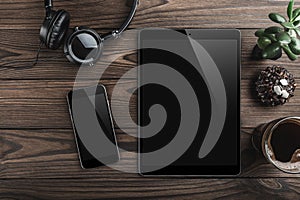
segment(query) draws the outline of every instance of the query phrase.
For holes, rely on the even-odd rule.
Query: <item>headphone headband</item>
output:
[[[53,4],[52,0],[44,0],[44,4],[46,11],[46,17],[49,17],[53,6]]]
[[[102,35],[102,38],[105,40],[112,37],[115,38],[117,37],[128,27],[132,20],[135,14],[137,7],[139,3],[139,0],[133,0],[133,3],[129,14],[126,19],[120,27],[119,29],[113,30],[113,31]],[[49,17],[53,6],[53,1],[51,0],[44,0],[44,3],[46,11],[46,17]]]
[[[133,0],[133,2],[130,12],[127,17],[126,19],[120,27],[121,28],[112,31],[112,32],[105,34],[103,34],[103,39],[105,40],[112,37],[116,38],[117,37],[128,27],[132,20],[135,14],[137,7],[139,3],[139,0]]]
[[[44,4],[46,9],[50,7],[52,8],[53,7],[53,3],[52,0],[44,0]]]

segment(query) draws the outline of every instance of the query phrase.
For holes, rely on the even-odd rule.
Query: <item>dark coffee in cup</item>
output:
[[[261,129],[260,133],[255,134],[252,139],[254,146],[261,150],[267,160],[283,171],[290,173],[300,173],[300,117],[287,117],[279,120],[275,120],[267,124]]]

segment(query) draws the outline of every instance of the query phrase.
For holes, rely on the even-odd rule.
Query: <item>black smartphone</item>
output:
[[[113,127],[112,118],[110,109],[106,90],[103,85],[99,84],[99,85],[91,87],[74,90],[69,92],[67,96],[67,100],[77,146],[81,167],[85,169],[101,166],[119,161],[120,158],[115,133]]]

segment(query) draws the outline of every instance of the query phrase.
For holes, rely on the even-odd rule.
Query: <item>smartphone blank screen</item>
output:
[[[119,160],[119,154],[118,150],[109,107],[107,99],[107,95],[104,86],[98,86],[96,87],[92,87],[71,91],[68,95],[68,102],[72,119],[73,126],[79,154],[81,164],[83,168],[90,168],[113,163]]]

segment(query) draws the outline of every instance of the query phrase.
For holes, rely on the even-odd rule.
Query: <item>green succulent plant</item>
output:
[[[269,59],[276,60],[282,56],[282,51],[284,51],[288,56],[290,60],[296,60],[300,54],[300,41],[297,36],[300,36],[300,8],[294,9],[294,0],[290,0],[287,8],[287,12],[288,20],[283,16],[277,13],[270,13],[269,18],[274,22],[280,24],[280,26],[272,26],[265,29],[260,29],[255,32],[255,36],[258,37],[257,43],[253,50],[253,57],[256,59]]]

